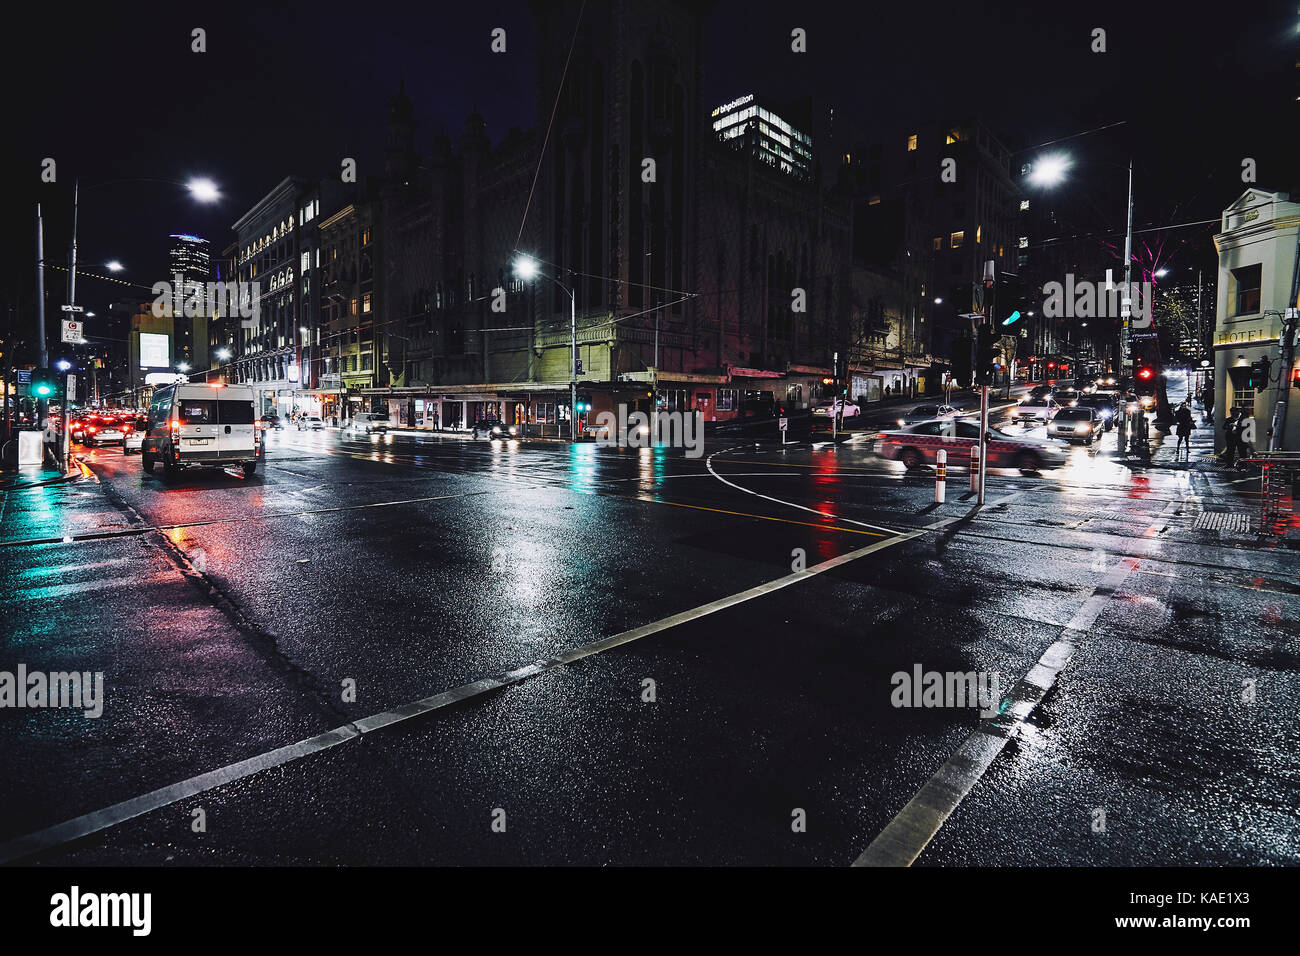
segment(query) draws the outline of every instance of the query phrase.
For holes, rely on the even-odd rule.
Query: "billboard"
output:
[[[163,334],[140,332],[139,337],[139,365],[141,369],[168,369],[170,365],[169,335]]]

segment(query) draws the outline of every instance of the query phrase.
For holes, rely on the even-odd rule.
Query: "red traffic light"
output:
[[[821,380],[823,385],[833,385],[833,379],[829,377],[825,377]]]
[[[1056,363],[1052,362],[1048,362],[1048,368],[1054,368],[1056,367]]]
[[[1155,375],[1154,370],[1149,367],[1143,367],[1138,370],[1137,377],[1145,381],[1150,379]]]

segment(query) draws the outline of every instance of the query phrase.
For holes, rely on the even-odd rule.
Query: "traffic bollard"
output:
[[[945,500],[946,488],[946,470],[947,454],[945,449],[939,449],[936,454],[936,470],[935,503],[939,504],[943,504]]]
[[[980,448],[979,443],[971,446],[970,475],[970,491],[974,493],[978,492],[980,464]]]

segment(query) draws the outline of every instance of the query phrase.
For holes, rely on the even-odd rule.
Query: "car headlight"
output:
[[[509,429],[509,433],[512,437],[517,436],[518,432],[516,427],[512,426]]]
[[[492,433],[497,435],[501,434],[501,428],[495,425],[492,429]]]
[[[1074,428],[1074,432],[1077,434],[1088,434],[1091,430],[1091,425],[1086,423],[1079,423]]]
[[[904,419],[899,419],[897,424],[901,427],[905,426],[906,423]]]

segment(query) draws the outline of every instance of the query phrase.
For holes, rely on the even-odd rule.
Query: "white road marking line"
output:
[[[906,867],[912,865],[959,804],[976,785],[1018,727],[1046,695],[1119,586],[1141,563],[1135,558],[1124,558],[1103,577],[1054,642],[1009,693],[997,718],[981,722],[981,727],[970,735],[859,856],[852,866]],[[1171,501],[1162,514],[1172,514],[1183,502]],[[1162,519],[1148,527],[1148,536],[1164,525]]]
[[[445,692],[369,717],[363,718],[312,738],[262,754],[20,837],[0,845],[0,865],[79,839],[188,797],[335,746],[348,740],[428,713],[686,623],[776,591],[884,549],[916,538],[927,531],[936,530],[967,517],[970,513],[943,518],[919,530],[905,532],[788,575],[649,624],[589,643],[495,677],[477,680]],[[1019,496],[1017,492],[989,504],[998,505]]]
[[[900,530],[859,521],[759,493],[732,482],[721,476],[712,466],[712,459],[720,454],[726,454],[737,449],[733,448],[715,452],[707,457],[705,461],[706,467],[710,473],[722,483],[742,492],[767,500],[774,503],[802,510],[830,519],[893,534],[901,534]]]

